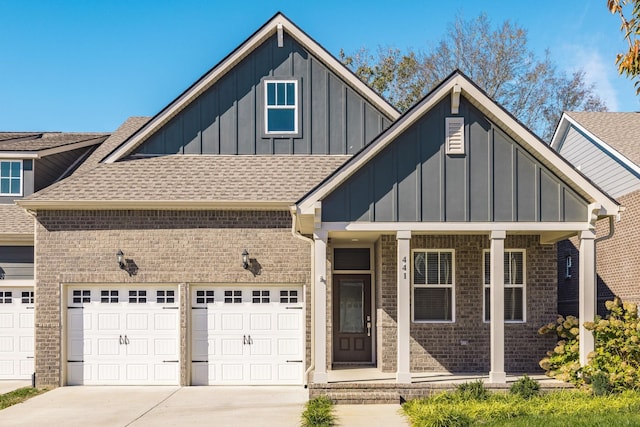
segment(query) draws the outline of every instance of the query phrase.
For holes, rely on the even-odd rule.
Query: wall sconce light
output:
[[[116,254],[118,264],[121,269],[126,270],[126,264],[124,258],[124,254],[120,248]]]
[[[249,267],[249,254],[246,248],[245,248],[242,253],[242,264],[244,269],[248,269]]]

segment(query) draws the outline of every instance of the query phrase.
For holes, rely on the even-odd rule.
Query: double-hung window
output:
[[[22,196],[22,160],[0,160],[0,196]]]
[[[266,134],[294,134],[298,133],[298,80],[268,80],[264,82],[265,96],[265,118]]]
[[[412,282],[413,300],[412,308],[414,321],[448,322],[454,321],[455,294],[454,289],[454,250],[413,250]]]
[[[525,250],[505,250],[504,255],[504,319],[508,322],[525,322],[526,275],[525,258],[526,260]],[[484,319],[486,322],[490,321],[490,307],[491,302],[490,297],[491,276],[490,261],[490,251],[484,251]]]

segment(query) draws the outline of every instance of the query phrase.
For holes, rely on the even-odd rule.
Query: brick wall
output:
[[[58,386],[61,382],[61,363],[62,327],[60,305],[61,285],[81,283],[172,283],[177,284],[198,283],[213,284],[236,283],[265,283],[306,285],[307,293],[306,298],[309,303],[311,245],[291,235],[291,218],[288,212],[230,211],[39,211],[37,217],[35,255],[37,268],[36,275],[36,355],[36,372],[38,386]],[[138,267],[137,275],[130,276],[120,269],[116,261],[116,252],[119,248]],[[241,254],[245,247],[262,270],[256,275],[242,268]],[[184,313],[181,322],[181,338],[183,354],[187,338],[186,318]],[[181,366],[182,384],[188,382],[188,367]],[[309,340],[307,336],[307,362],[310,354]],[[307,310],[307,333],[309,333],[309,310]]]
[[[456,323],[411,323],[411,371],[416,372],[424,371],[487,372],[490,368],[490,324],[483,322],[483,250],[489,248],[489,239],[485,236],[412,236],[411,249],[454,249],[456,269],[455,277]],[[538,362],[554,344],[553,338],[538,335],[537,330],[544,324],[555,319],[557,310],[556,287],[557,283],[556,262],[557,251],[555,245],[540,245],[538,236],[508,236],[505,242],[505,249],[526,249],[526,261],[527,275],[526,297],[527,323],[506,323],[505,328],[505,369],[509,372],[535,372],[540,370]],[[378,299],[378,363],[383,372],[394,372],[396,368],[396,244],[395,235],[381,236],[376,246],[378,263],[376,274],[376,287]]]
[[[620,221],[614,221],[614,237],[596,243],[596,260],[598,308],[598,315],[605,316],[607,312],[603,304],[617,295],[624,301],[640,303],[640,252],[636,249],[640,247],[640,190],[617,199],[626,209],[621,215]],[[566,315],[578,315],[579,252],[579,239],[575,237],[558,243],[558,293],[559,313]],[[605,236],[609,233],[609,220],[599,220],[596,227],[596,239]],[[566,255],[572,255],[573,273],[571,279],[565,279],[564,263]]]

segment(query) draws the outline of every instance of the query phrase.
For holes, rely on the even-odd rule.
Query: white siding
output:
[[[560,150],[560,154],[587,176],[591,180],[614,198],[624,195],[636,190],[640,189],[640,180],[636,175],[590,140],[572,126],[569,129]]]

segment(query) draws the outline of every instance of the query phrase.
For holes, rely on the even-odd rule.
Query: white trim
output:
[[[0,288],[6,288],[10,287],[14,288],[19,287],[35,287],[35,279],[3,279],[5,280],[0,280]]]
[[[411,271],[411,322],[416,324],[431,323],[456,323],[456,317],[455,278],[456,276],[455,249],[444,248],[438,249],[415,248],[410,251],[410,260],[409,264]],[[451,289],[451,320],[415,320],[415,288],[422,289]],[[425,253],[425,275],[428,270],[426,253],[437,253],[439,257],[441,253],[451,253],[451,284],[426,284],[427,280],[425,276],[425,284],[416,285],[414,275],[415,274],[414,255],[417,251]]]
[[[145,140],[201,94],[215,83],[231,69],[260,45],[266,39],[277,32],[277,28],[280,24],[288,34],[321,60],[325,66],[337,74],[349,85],[381,110],[392,121],[397,119],[401,115],[398,111],[351,72],[339,61],[297,27],[283,15],[278,13],[249,39],[234,51],[224,60],[171,103],[123,144],[113,151],[105,158],[104,163],[113,163],[126,155]]]
[[[517,324],[522,324],[527,322],[527,280],[526,249],[510,248],[504,248],[504,256],[508,253],[519,252],[523,253],[523,262],[522,266],[523,270],[523,284],[519,284],[515,285],[511,284],[504,284],[504,289],[511,288],[523,288],[522,297],[522,308],[523,306],[522,320],[504,320],[504,323]],[[483,285],[482,298],[483,304],[482,322],[489,325],[491,321],[486,319],[487,312],[486,311],[486,290],[491,288],[491,283],[484,283],[486,275],[486,266],[485,257],[490,253],[490,249],[484,249],[482,257],[482,279]]]
[[[0,153],[0,157],[11,159],[39,159],[51,155],[99,144],[103,142],[109,135],[102,136],[96,136],[84,141],[59,146],[36,151],[37,150],[19,151],[8,151]]]
[[[455,73],[419,103],[408,115],[404,115],[377,139],[349,161],[331,177],[305,196],[299,203],[300,211],[306,213],[315,201],[323,199],[331,192],[350,177],[372,158],[392,142],[452,91],[456,85],[460,85],[462,92],[469,102],[481,111],[492,121],[538,160],[562,179],[572,183],[571,188],[590,202],[598,202],[602,204],[603,210],[602,215],[613,215],[619,213],[619,205],[601,190],[589,181],[548,146],[489,98],[469,80],[459,73]]]
[[[559,153],[565,141],[569,126],[573,126],[580,132],[585,134],[590,139],[592,144],[616,158],[621,163],[633,171],[638,175],[640,175],[640,166],[629,159],[610,145],[603,141],[574,119],[565,113],[563,113],[561,120],[552,139],[550,146]],[[559,132],[562,127],[562,133]]]
[[[299,81],[296,79],[284,79],[270,78],[263,80],[264,102],[264,134],[268,136],[286,135],[289,136],[299,134],[299,106],[300,102],[299,89]],[[269,131],[269,110],[281,110],[293,110],[294,114],[294,129],[290,131]],[[290,83],[294,83],[294,101],[293,108],[289,105],[277,105],[277,83],[287,84]],[[268,84],[276,84],[276,104],[273,105],[269,105],[268,98]],[[285,99],[286,97],[286,88],[285,90]]]
[[[508,232],[534,233],[555,231],[564,232],[574,232],[592,229],[592,225],[586,222],[322,222],[322,229],[331,232],[352,232],[359,231],[382,232],[395,232],[405,230],[410,230],[414,233],[454,233],[477,234],[485,234],[491,231],[500,230]]]
[[[0,157],[0,168],[1,168],[2,163],[9,163],[9,176],[3,177],[9,181],[9,193],[3,193],[1,189],[1,182],[3,178],[0,171],[0,196],[17,197],[22,197],[24,193],[24,163],[22,159],[6,159]],[[15,177],[11,176],[12,163],[20,163],[19,186],[19,193],[11,193],[11,185],[12,181]]]

